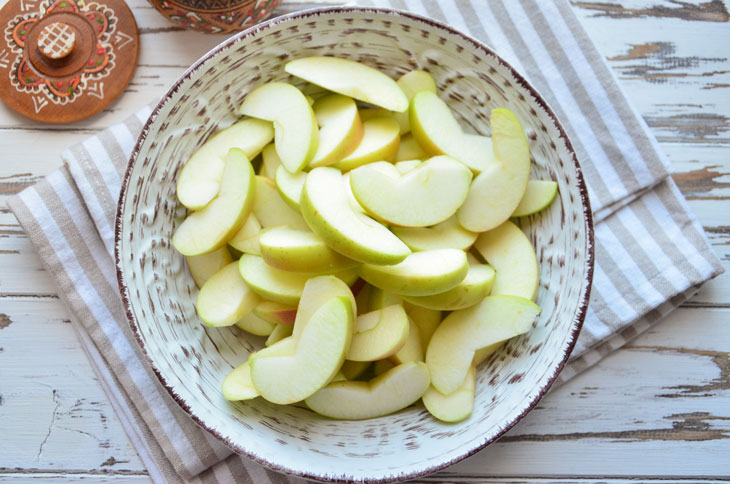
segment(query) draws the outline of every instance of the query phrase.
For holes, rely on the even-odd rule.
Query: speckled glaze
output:
[[[119,285],[130,323],[154,371],[174,399],[202,426],[236,451],[274,469],[318,480],[388,482],[431,473],[465,458],[497,439],[525,415],[544,395],[567,360],[584,320],[590,291],[593,263],[593,232],[587,192],[573,149],[555,116],[535,90],[508,65],[484,45],[444,25],[410,14],[389,10],[342,7],[302,12],[274,19],[229,39],[189,69],[158,105],[143,130],[124,179],[117,215],[116,252]],[[231,124],[246,93],[266,81],[282,80],[301,85],[282,69],[288,60],[315,54],[335,55],[361,61],[396,77],[412,69],[425,69],[435,77],[441,94],[468,129],[487,135],[491,108],[506,107],[515,112],[527,130],[533,156],[532,177],[558,181],[561,196],[546,211],[519,221],[535,246],[542,271],[537,301],[543,310],[530,333],[512,340],[479,368],[474,414],[459,424],[442,424],[430,416],[420,403],[394,415],[360,422],[332,421],[302,408],[277,406],[260,399],[232,404],[221,397],[220,386],[225,375],[264,342],[235,328],[204,328],[194,310],[197,290],[183,259],[172,247],[170,238],[186,213],[176,200],[175,180],[183,164],[211,133]]]

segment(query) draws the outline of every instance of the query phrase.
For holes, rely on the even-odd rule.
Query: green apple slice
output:
[[[440,293],[456,287],[466,276],[469,268],[465,253],[457,249],[439,249],[430,251],[417,252],[410,255],[401,263],[389,266],[381,266],[370,264],[363,264],[359,270],[359,276],[372,285],[399,295],[420,296],[426,296]]]
[[[302,294],[303,289],[309,275],[283,271],[270,266],[261,257],[249,254],[244,254],[239,261],[240,274],[252,290],[263,298],[291,306],[297,305]]]
[[[406,301],[403,301],[404,308],[410,320],[417,326],[420,339],[421,347],[423,349],[427,348],[430,339],[441,321],[442,317],[441,311],[426,308],[414,305]]]
[[[360,420],[378,417],[391,414],[409,406],[417,401],[429,387],[429,374],[427,366],[421,362],[411,362],[391,369],[367,382],[353,381],[344,381],[331,383],[304,401],[308,407],[321,415],[336,419],[347,420]]]
[[[325,166],[336,162],[352,153],[362,141],[364,130],[357,106],[353,99],[339,94],[331,94],[317,100],[313,107],[317,122],[321,127],[319,133],[319,149],[308,166],[312,167]]]
[[[350,181],[353,194],[360,204],[370,213],[390,224],[402,226],[421,227],[433,225],[443,221],[454,215],[466,198],[472,177],[471,171],[458,161],[447,156],[438,156],[430,159],[404,174],[400,173],[392,164],[385,162],[374,163],[357,168],[351,172]]]
[[[379,310],[391,305],[404,303],[401,297],[391,292],[386,291],[374,286],[371,286],[371,291],[368,303],[369,303],[369,311]]]
[[[289,404],[308,398],[327,384],[337,373],[343,362],[351,341],[353,328],[353,317],[352,306],[347,298],[337,297],[322,305],[312,316],[297,341],[295,354],[288,356],[263,356],[259,353],[251,357],[251,376],[255,387],[262,397],[276,404]]]
[[[520,202],[524,194],[529,180],[530,166],[530,156],[528,142],[518,118],[508,109],[494,109],[491,116],[491,126],[495,161],[491,164],[475,178],[470,188],[468,197],[457,213],[460,224],[466,229],[476,232],[483,232],[496,227],[508,219]]]
[[[405,135],[401,138],[398,150],[396,154],[396,161],[415,160],[423,160],[430,157],[420,146],[411,133]]]
[[[299,211],[299,202],[303,186],[307,175],[303,172],[291,173],[282,166],[280,166],[277,170],[275,177],[275,184],[282,198],[290,207],[296,211]]]
[[[229,245],[240,252],[260,255],[260,249],[258,241],[259,236],[262,227],[255,215],[252,212],[238,231],[229,242]]]
[[[249,161],[241,150],[235,148],[230,150],[226,158],[223,179],[218,195],[201,211],[191,213],[177,229],[172,239],[173,246],[181,253],[186,256],[193,256],[208,253],[223,247],[228,241],[239,229],[249,214],[253,205],[255,192],[254,175],[253,169]]]
[[[533,246],[522,230],[509,220],[498,227],[480,235],[475,244],[475,248],[496,271],[496,276],[491,294],[496,295],[512,295],[534,300],[537,294],[539,283],[539,266]]]
[[[256,176],[256,195],[253,207],[253,211],[263,228],[286,226],[295,229],[307,230],[308,226],[300,214],[289,206],[280,195],[273,180],[259,176]]]
[[[468,250],[473,244],[479,234],[467,230],[462,227],[455,216],[453,216],[431,227],[393,227],[392,231],[397,236],[413,251],[418,251],[431,250],[443,248],[452,248],[464,250]]]
[[[382,107],[391,111],[402,112],[408,110],[408,99],[396,82],[383,73],[364,64],[347,59],[319,56],[315,56],[292,60],[285,65],[285,71],[290,74],[322,87],[330,91],[352,97],[352,98]]]
[[[357,261],[375,264],[395,264],[406,258],[410,251],[403,243],[384,226],[363,214],[357,212],[352,208],[339,171],[329,167],[317,167],[308,174],[302,194],[301,203],[302,214],[313,232],[320,236],[326,244],[338,252]]]
[[[227,247],[224,247],[209,253],[197,256],[192,256],[186,257],[187,264],[194,281],[199,288],[202,287],[207,280],[224,267],[233,261],[230,253]]]
[[[344,184],[345,190],[350,207],[352,210],[358,213],[365,214],[365,210],[359,203],[352,192],[350,181],[350,171],[342,175],[342,181]]]
[[[439,392],[447,395],[457,390],[464,380],[471,366],[476,350],[527,332],[540,311],[539,307],[530,300],[514,296],[488,296],[479,304],[470,308],[453,312],[443,320],[433,335],[426,352],[426,362],[431,372],[432,384]]]
[[[184,166],[178,177],[177,186],[177,195],[181,203],[191,210],[199,210],[206,206],[219,192],[225,164],[224,160],[231,148],[240,148],[249,160],[253,160],[261,151],[263,147],[274,138],[274,130],[271,123],[257,119],[244,119],[213,135],[202,147],[198,149]]]
[[[274,126],[276,151],[284,167],[292,173],[296,173],[305,167],[314,156],[318,148],[319,135],[316,121],[313,110],[300,90],[289,84],[281,82],[270,82],[259,87],[248,93],[239,109],[239,113],[273,122]]]
[[[423,91],[428,91],[433,93],[437,93],[437,87],[435,81],[431,75],[424,71],[420,70],[413,70],[403,75],[396,81],[410,102],[417,93]],[[402,113],[394,113],[394,117],[401,127],[401,136],[411,131],[410,124],[409,114],[407,111]]]
[[[312,274],[334,273],[353,268],[359,263],[349,259],[329,248],[319,236],[309,231],[295,230],[284,226],[265,230],[259,237],[259,241],[263,258],[269,265],[285,271]]]
[[[551,204],[558,192],[558,187],[557,183],[553,181],[535,180],[529,180],[527,186],[526,191],[512,215],[514,217],[520,217],[530,215],[541,211]]]
[[[390,357],[391,361],[396,364],[403,364],[415,361],[424,361],[424,348],[421,343],[420,330],[413,320],[409,318],[408,333],[405,343],[395,354]]]
[[[395,157],[397,153],[400,141],[399,132],[399,127],[396,121],[389,117],[378,117],[367,120],[363,124],[364,133],[360,143],[355,150],[346,157],[331,166],[344,171],[348,171],[363,165],[376,161],[395,161]]]
[[[442,394],[432,386],[425,392],[422,398],[424,405],[431,415],[440,420],[445,422],[454,423],[464,420],[470,416],[473,410],[476,382],[476,370],[474,366],[471,366],[462,384],[453,392],[447,395]]]
[[[265,342],[265,346],[268,347],[290,336],[292,336],[293,332],[293,324],[277,324]]]
[[[355,380],[366,372],[371,366],[371,362],[367,361],[354,361],[346,360],[342,366],[341,371],[346,380]]]
[[[304,328],[308,323],[314,313],[326,302],[336,297],[343,297],[350,301],[352,311],[353,315],[357,314],[357,308],[355,299],[350,289],[347,284],[337,277],[329,275],[330,276],[319,276],[310,278],[305,285],[297,310],[293,334],[295,338],[299,338]]]
[[[223,397],[227,400],[232,401],[249,400],[260,395],[254,386],[251,375],[250,360],[251,355],[249,355],[249,359],[231,371],[224,380],[222,386]],[[295,341],[291,339],[257,352],[267,354],[270,356],[280,356],[293,354],[295,350]]]
[[[463,163],[476,173],[481,172],[490,165],[494,157],[488,137],[466,134],[462,132],[461,128],[446,103],[434,93],[429,91],[421,91],[415,95],[411,102],[409,112],[411,127],[411,133],[422,149],[428,154],[433,156],[443,154],[449,155]]]
[[[238,262],[232,262],[211,277],[203,286],[198,295],[196,303],[197,312],[204,324],[215,327],[222,326],[231,326],[252,310],[260,300],[244,281],[238,272]]]
[[[500,347],[504,345],[505,341],[501,341],[477,350],[475,352],[472,364],[473,367],[477,367],[488,358],[497,351]]]
[[[375,376],[379,376],[395,367],[397,365],[389,359],[385,359],[383,360],[379,360],[373,363],[373,372]]]
[[[274,179],[278,168],[281,164],[281,160],[276,152],[276,148],[273,142],[262,149],[262,161],[259,172],[259,175],[269,178]]]
[[[369,309],[369,300],[372,286],[366,283],[362,279],[358,279],[358,284],[361,283],[363,287],[358,290],[356,294],[355,293],[355,288],[353,288],[353,293],[355,297],[357,308],[357,316],[367,313]]]
[[[276,326],[276,324],[267,321],[259,317],[252,312],[250,312],[244,316],[238,321],[235,324],[238,328],[251,334],[257,336],[269,336]]]
[[[259,394],[253,385],[249,362],[248,360],[243,363],[232,370],[225,378],[222,385],[222,394],[225,399],[231,401],[238,401],[256,398]]]
[[[359,111],[362,122],[366,122],[368,120],[379,117],[387,117],[392,119],[398,123],[399,127],[399,135],[404,135],[410,131],[410,125],[407,112],[403,113],[395,113],[382,108],[376,108],[374,109],[362,109]]]
[[[470,265],[467,275],[464,280],[455,287],[442,293],[429,296],[416,297],[410,296],[403,296],[404,299],[412,304],[431,309],[452,311],[467,308],[479,303],[482,299],[488,295],[495,281],[495,272],[493,268],[488,265]]]
[[[263,300],[253,309],[253,313],[260,318],[273,324],[293,325],[295,321],[297,309],[296,307],[291,306],[272,301],[267,301]]]
[[[408,317],[401,305],[392,305],[383,309],[364,314],[356,319],[354,332],[351,345],[345,358],[352,361],[374,361],[392,356],[404,346],[408,335],[409,327]]]
[[[402,176],[407,173],[420,166],[423,163],[419,160],[406,160],[400,161],[394,164],[395,167]]]

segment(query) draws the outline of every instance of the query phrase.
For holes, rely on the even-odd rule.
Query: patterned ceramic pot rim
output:
[[[476,453],[503,435],[533,409],[550,388],[567,362],[582,328],[589,304],[594,266],[594,238],[592,217],[586,184],[573,146],[557,117],[544,99],[515,69],[485,44],[447,25],[432,19],[401,10],[370,7],[351,7],[347,6],[310,9],[274,18],[243,31],[216,46],[190,67],[173,85],[155,108],[145,124],[134,148],[124,177],[116,214],[115,233],[115,254],[117,278],[124,307],[133,333],[148,362],[161,383],[170,395],[195,422],[239,454],[244,455],[272,469],[305,478],[331,482],[350,482],[350,479],[338,478],[290,468],[256,454],[227,438],[197,415],[188,403],[175,392],[151,357],[145,345],[130,299],[130,290],[125,280],[121,255],[123,211],[133,169],[141,156],[141,149],[152,127],[157,123],[161,111],[178,91],[186,88],[186,83],[193,73],[210,62],[219,54],[234,45],[261,34],[272,27],[292,21],[321,16],[355,13],[370,13],[390,16],[420,23],[425,27],[459,37],[477,50],[495,58],[534,99],[547,114],[569,154],[575,171],[576,186],[584,222],[585,238],[585,248],[584,277],[569,332],[563,349],[563,357],[552,370],[552,375],[536,392],[534,398],[526,402],[516,417],[501,424],[499,431],[489,438],[475,444],[456,458],[435,462],[419,470],[390,477],[358,478],[358,481],[377,483],[412,479],[433,473],[458,462]]]

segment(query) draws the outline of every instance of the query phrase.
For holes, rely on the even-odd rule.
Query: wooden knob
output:
[[[53,22],[44,27],[38,38],[37,45],[39,50],[44,57],[51,60],[59,60],[65,58],[73,51],[76,41],[76,34],[73,27],[65,23],[59,22]]]

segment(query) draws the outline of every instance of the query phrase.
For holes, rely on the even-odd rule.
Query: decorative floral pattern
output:
[[[282,0],[150,0],[157,10],[174,23],[184,28],[210,33],[228,33],[245,29],[266,19],[279,4]]]
[[[31,94],[44,94],[52,103],[61,104],[72,102],[82,94],[90,79],[99,79],[107,76],[114,67],[114,53],[110,39],[116,28],[117,18],[112,10],[103,5],[95,3],[84,4],[81,0],[47,0],[40,4],[39,11],[17,15],[5,29],[5,38],[12,54],[16,54],[9,72],[12,85],[19,91]],[[62,77],[48,78],[34,68],[30,60],[26,43],[33,28],[41,24],[50,14],[69,13],[76,14],[84,19],[96,34],[96,45],[82,69]]]

